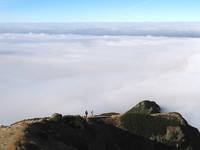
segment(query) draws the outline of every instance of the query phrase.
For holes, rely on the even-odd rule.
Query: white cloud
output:
[[[55,112],[78,114],[84,113],[85,109],[93,110],[97,113],[112,111],[124,112],[141,100],[146,99],[156,100],[162,106],[171,111],[179,111],[195,126],[200,127],[200,123],[198,118],[200,103],[200,97],[198,88],[200,85],[199,74],[200,76],[200,63],[199,59],[200,55],[200,38],[157,37],[139,36],[99,36],[67,35],[56,34],[51,35],[47,34],[7,34],[4,33],[0,35],[0,75],[0,122],[5,124],[29,117],[45,116]]]

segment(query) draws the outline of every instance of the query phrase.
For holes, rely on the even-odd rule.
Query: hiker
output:
[[[94,115],[94,111],[92,109],[91,114],[93,118]]]
[[[88,111],[86,109],[85,113],[86,119],[88,115]]]

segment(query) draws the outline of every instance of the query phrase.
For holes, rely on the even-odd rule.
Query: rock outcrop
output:
[[[161,108],[160,107],[157,103],[156,105],[156,102],[152,101],[144,100],[146,101],[143,101],[139,103],[128,111],[127,113],[138,113],[147,114],[151,114],[160,113]]]
[[[145,137],[146,138],[155,141],[160,142],[169,146],[171,146],[180,150],[188,150],[186,149],[199,150],[200,148],[200,135],[199,131],[195,128],[189,125],[185,119],[178,113],[173,112],[171,113],[160,113],[160,108],[155,102],[145,101],[141,102],[134,107],[126,113],[120,117],[120,124],[121,128],[127,129],[129,131],[134,134]]]

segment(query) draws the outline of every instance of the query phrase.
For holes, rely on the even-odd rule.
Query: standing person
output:
[[[86,109],[85,113],[86,119],[88,116],[88,111]]]
[[[94,111],[92,109],[91,114],[93,118],[94,115]]]

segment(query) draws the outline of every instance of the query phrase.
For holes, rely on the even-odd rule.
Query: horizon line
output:
[[[200,23],[200,21],[76,21],[60,22],[41,22],[43,21],[39,22],[31,22],[27,21],[29,22],[0,22],[0,24],[50,24],[48,23],[55,24],[61,24],[76,23]]]

